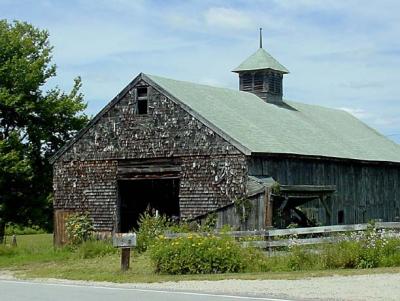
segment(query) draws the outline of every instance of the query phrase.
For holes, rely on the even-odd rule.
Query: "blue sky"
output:
[[[0,18],[23,20],[49,30],[51,43],[54,47],[54,62],[58,65],[57,77],[49,82],[48,87],[57,85],[66,91],[71,88],[74,77],[81,75],[83,82],[83,91],[88,105],[87,114],[95,114],[140,72],[237,89],[238,83],[237,75],[229,72],[258,48],[258,28],[263,26],[264,48],[292,72],[284,78],[284,97],[291,100],[337,108],[343,108],[393,140],[400,142],[400,1],[392,0],[361,1],[357,0],[306,0],[200,1],[84,0],[57,1],[45,0],[0,0]]]

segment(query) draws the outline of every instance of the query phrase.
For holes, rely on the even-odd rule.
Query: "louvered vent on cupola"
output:
[[[278,104],[282,102],[283,89],[282,85],[283,79],[283,74],[289,73],[289,71],[262,48],[262,42],[261,27],[260,30],[260,48],[252,55],[242,63],[235,69],[232,71],[239,74],[239,90],[253,93],[269,103],[273,103]]]

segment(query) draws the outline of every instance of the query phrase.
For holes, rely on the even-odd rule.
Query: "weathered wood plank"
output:
[[[292,240],[290,239],[283,240],[269,241],[256,241],[242,242],[242,246],[246,247],[250,247],[250,246],[259,248],[282,247],[287,247],[297,245],[311,245],[327,243],[331,243],[339,241],[339,238],[335,237],[321,237],[317,238],[309,238]]]
[[[291,239],[279,240],[271,241],[273,240],[265,241],[250,241],[240,243],[244,247],[251,247],[262,248],[267,249],[265,248],[282,247],[286,247],[298,245],[313,245],[320,244],[333,243],[345,240],[350,240],[351,238],[342,237],[334,236],[327,237],[307,238]],[[384,237],[396,238],[400,238],[400,234],[388,234]]]

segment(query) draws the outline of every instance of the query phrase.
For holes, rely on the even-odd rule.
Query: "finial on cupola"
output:
[[[259,31],[259,35],[260,37],[259,36],[260,42],[260,48],[262,48],[262,29],[260,26]]]

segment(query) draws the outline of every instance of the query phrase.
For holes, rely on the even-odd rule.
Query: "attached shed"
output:
[[[366,222],[370,219],[395,220],[400,217],[400,146],[377,132],[344,111],[283,100],[282,79],[288,71],[262,48],[235,69],[240,79],[240,91],[180,81],[141,73],[110,102],[73,140],[68,143],[53,157],[54,177],[55,242],[64,243],[64,219],[72,212],[88,212],[93,219],[96,230],[105,233],[127,231],[137,226],[137,216],[150,206],[162,213],[184,219],[201,219],[211,212],[217,213],[219,224],[228,223],[244,228],[263,228],[267,226],[285,226],[293,218],[302,214],[318,223],[327,224]],[[252,212],[246,215],[248,220],[241,220],[235,200],[250,199]],[[280,213],[290,214],[286,222],[276,219]],[[274,193],[273,184],[280,189]]]

